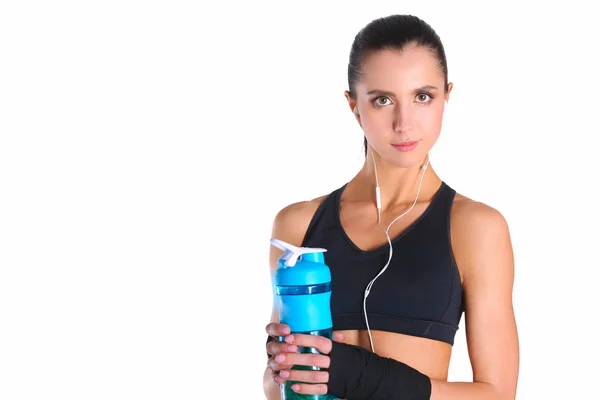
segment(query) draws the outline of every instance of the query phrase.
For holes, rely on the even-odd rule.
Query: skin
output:
[[[421,169],[440,134],[445,106],[453,85],[444,90],[445,80],[434,55],[426,48],[411,45],[401,51],[383,50],[366,57],[362,79],[355,86],[355,99],[345,92],[351,111],[359,110],[355,117],[361,126],[370,145],[363,167],[348,184],[342,196],[340,214],[343,230],[360,249],[369,250],[387,244],[387,239],[378,226],[374,192],[375,183],[372,155],[375,159],[382,199],[381,226],[385,229],[399,215],[408,209],[415,199]],[[519,365],[519,343],[512,301],[514,274],[513,250],[507,222],[498,210],[457,193],[451,209],[451,245],[460,273],[465,295],[465,325],[468,350],[473,372],[473,382],[447,382],[452,346],[444,342],[389,332],[370,330],[377,355],[394,359],[417,369],[432,380],[431,400],[463,399],[506,400],[515,398]],[[274,303],[271,320],[265,329],[270,336],[286,336],[286,343],[270,342],[266,351],[272,355],[268,362],[263,381],[265,394],[269,400],[280,399],[279,384],[288,379],[305,382],[298,385],[297,393],[322,394],[327,392],[328,371],[297,371],[288,369],[293,365],[328,367],[331,341],[324,337],[296,334],[288,336],[289,328],[279,322],[278,310]],[[272,236],[300,247],[309,222],[326,195],[310,200],[291,204],[279,211],[273,223]],[[430,164],[425,174],[418,201],[412,210],[393,224],[388,232],[392,240],[423,213],[442,182]],[[349,330],[334,332],[334,340],[371,349],[367,330]],[[420,142],[411,152],[400,152],[391,145],[410,140]],[[270,268],[274,272],[282,252],[271,245]],[[299,345],[317,348],[323,355],[295,354]],[[369,94],[373,90],[383,90],[391,93],[376,92]]]

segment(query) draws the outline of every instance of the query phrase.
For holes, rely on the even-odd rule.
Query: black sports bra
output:
[[[456,192],[443,182],[424,212],[398,236],[392,238],[393,256],[388,268],[375,282],[367,300],[367,313],[371,330],[380,330],[433,339],[452,344],[463,312],[463,288],[450,244],[450,209]],[[345,233],[340,220],[340,199],[346,184],[329,194],[320,205],[311,220],[301,246],[326,248],[325,260],[330,268],[332,276],[332,288],[331,307],[334,330],[367,329],[363,309],[363,297],[367,285],[382,269],[389,259],[389,243],[384,244],[376,249],[365,251],[357,247]]]

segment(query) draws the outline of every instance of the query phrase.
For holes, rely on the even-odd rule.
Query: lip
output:
[[[407,152],[412,150],[418,145],[419,141],[406,141],[408,142],[403,142],[391,145],[396,148],[398,150],[403,152]]]

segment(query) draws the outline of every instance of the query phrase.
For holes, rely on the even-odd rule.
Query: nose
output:
[[[393,127],[396,132],[407,132],[411,130],[413,121],[413,111],[410,105],[405,104],[405,105],[400,104],[395,108],[394,123],[394,127]]]

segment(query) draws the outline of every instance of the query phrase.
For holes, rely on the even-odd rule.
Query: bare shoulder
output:
[[[477,201],[457,193],[451,211],[451,242],[456,261],[463,278],[471,273],[473,268],[481,267],[482,263],[473,261],[488,257],[492,257],[499,251],[512,258],[512,248],[508,224],[503,214],[497,209],[482,202]]]
[[[490,228],[499,229],[504,229],[508,230],[508,225],[502,213],[495,208],[482,202],[471,199],[461,194],[457,193],[451,211],[451,221],[453,221],[453,227],[462,228],[469,228],[469,230],[477,227],[486,229]]]
[[[327,195],[325,195],[309,200],[301,201],[290,204],[284,207],[277,212],[274,218],[272,229],[271,237],[278,239],[296,246],[300,246],[303,240],[311,220],[320,204],[324,201]],[[280,256],[282,251],[271,245],[270,265],[272,269],[276,269],[276,261]]]
[[[277,238],[298,246],[300,245],[306,231],[315,212],[327,195],[325,195],[309,200],[297,202],[287,205],[277,212],[273,222],[273,233]]]

